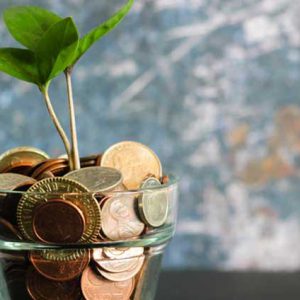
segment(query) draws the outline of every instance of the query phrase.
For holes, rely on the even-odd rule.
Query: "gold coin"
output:
[[[147,178],[141,185],[142,192],[138,199],[139,207],[138,205],[140,215],[143,221],[150,226],[154,227],[158,227],[163,225],[167,219],[168,213],[168,195],[167,190],[163,189],[155,189],[161,187],[161,184],[159,180],[155,178]]]
[[[89,193],[87,188],[75,181],[65,178],[55,177],[53,178],[47,178],[40,181],[33,185],[22,197],[18,205],[17,212],[17,220],[19,228],[24,237],[29,240],[34,240],[33,223],[34,210],[37,206],[46,202],[51,199],[60,199],[69,201],[77,206],[83,213],[85,220],[85,230],[79,242],[89,242],[94,240],[97,238],[101,225],[101,220],[100,209],[96,199]]]
[[[0,155],[0,172],[4,172],[4,171],[13,167],[17,164],[22,164],[22,162],[26,162],[26,166],[32,165],[30,166],[32,166],[36,164],[49,158],[48,154],[47,154],[41,150],[33,147],[18,147],[9,150]]]
[[[134,189],[138,189],[142,181],[150,174],[156,177],[156,178],[160,178],[162,174],[162,169],[160,161],[156,154],[152,150],[146,146],[140,143],[129,141],[125,141],[114,145],[109,148],[103,155],[101,161],[101,166],[114,168],[118,170],[122,173],[123,177],[123,182],[126,187],[131,190]]]
[[[89,189],[90,192],[101,192],[108,191],[113,189],[122,183],[122,174],[117,170],[112,168],[104,167],[87,167],[82,169],[71,171],[63,177],[74,180],[82,184]]]
[[[109,239],[113,240],[117,240],[128,239],[139,236],[143,232],[145,225],[141,222],[136,214],[135,208],[136,200],[134,196],[129,194],[118,194],[110,198],[105,201],[102,208],[102,229],[104,233]]]

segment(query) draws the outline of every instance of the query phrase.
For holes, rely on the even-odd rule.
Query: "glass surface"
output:
[[[23,299],[113,299],[119,299],[150,300],[154,299],[158,280],[162,255],[165,247],[174,234],[177,210],[177,179],[171,176],[169,183],[157,188],[148,188],[143,190],[125,191],[117,191],[102,193],[77,194],[73,193],[37,194],[47,199],[63,199],[67,197],[81,197],[87,195],[100,199],[107,197],[123,197],[132,196],[136,213],[141,220],[138,205],[138,198],[151,195],[157,202],[159,199],[158,194],[163,193],[167,196],[168,202],[167,216],[163,225],[156,228],[146,225],[142,234],[133,238],[120,240],[110,240],[99,233],[98,242],[88,243],[58,244],[50,244],[22,239],[15,234],[14,229],[19,230],[18,222],[12,217],[11,211],[24,195],[37,196],[36,194],[29,194],[23,191],[0,191],[0,267],[0,299],[18,300]],[[67,278],[71,273],[78,274],[71,279]],[[94,280],[87,275],[89,271]]]

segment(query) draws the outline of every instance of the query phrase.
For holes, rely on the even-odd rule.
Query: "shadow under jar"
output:
[[[52,193],[45,192],[41,193],[19,191],[15,192],[0,190],[0,299],[22,300],[31,299],[41,300],[45,299],[66,300],[84,299],[89,300],[125,300],[129,299],[140,300],[154,300],[159,275],[162,256],[165,247],[174,234],[177,209],[177,180],[171,176],[169,182],[158,187],[149,185],[143,189],[132,191],[116,191],[104,193]],[[60,240],[60,244],[52,242]]]

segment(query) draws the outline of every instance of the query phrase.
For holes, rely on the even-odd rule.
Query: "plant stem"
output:
[[[52,105],[50,97],[48,91],[48,85],[41,87],[40,88],[41,92],[42,92],[45,103],[49,114],[51,119],[53,122],[63,142],[65,147],[65,149],[69,159],[70,169],[73,169],[73,164],[71,160],[71,150],[70,143],[66,134],[59,121]]]
[[[67,68],[65,71],[65,75],[66,79],[68,96],[68,103],[69,107],[70,121],[71,142],[71,151],[73,162],[74,169],[76,170],[80,169],[80,160],[78,148],[77,132],[76,127],[75,111],[74,106],[73,94],[72,83],[71,78],[72,68]]]

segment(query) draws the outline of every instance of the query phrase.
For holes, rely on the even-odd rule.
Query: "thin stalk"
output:
[[[62,140],[65,147],[65,149],[69,159],[70,169],[73,169],[73,164],[71,160],[72,156],[71,155],[71,150],[70,143],[66,134],[61,124],[60,123],[52,105],[50,97],[48,91],[48,85],[40,88],[41,91],[50,117],[54,124]]]
[[[74,169],[76,170],[80,169],[80,158],[78,148],[77,132],[76,127],[75,111],[74,106],[73,93],[71,76],[72,70],[71,68],[67,68],[65,71],[66,82],[67,84],[68,102],[69,108],[70,122],[71,142],[71,151],[73,162]]]

